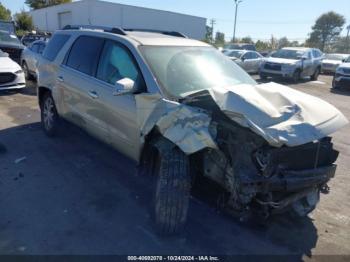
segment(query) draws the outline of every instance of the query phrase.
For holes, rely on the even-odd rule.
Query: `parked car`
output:
[[[256,51],[256,48],[254,44],[244,43],[236,43],[232,44],[228,44],[224,45],[223,51],[224,50],[245,50]]]
[[[291,78],[294,82],[298,82],[302,77],[306,77],[310,76],[312,80],[317,80],[319,75],[321,71],[321,65],[323,57],[322,53],[319,49],[309,48],[303,48],[287,47],[276,51],[272,53],[270,57],[265,60],[261,65],[260,70],[260,75],[261,79],[265,79],[268,77],[276,77]]]
[[[350,57],[348,57],[346,61],[337,67],[334,78],[333,79],[332,86],[334,89],[341,88],[350,88]]]
[[[46,46],[47,42],[42,40],[38,40],[38,41],[33,42],[30,46],[25,48],[22,53],[21,59],[21,63],[26,79],[37,78],[38,73],[37,68],[38,61],[42,55],[43,52]]]
[[[246,72],[251,73],[258,73],[259,71],[260,66],[264,59],[264,57],[257,52],[253,51],[241,50],[228,50],[224,52],[222,52],[237,64],[243,68]]]
[[[0,90],[19,89],[26,87],[24,74],[20,66],[15,62],[11,59],[10,59],[8,54],[3,52],[0,49]]]
[[[10,21],[0,20],[0,31],[4,31],[9,33],[13,35],[15,35],[15,23],[12,21]]]
[[[30,46],[33,42],[41,40],[43,41],[47,41],[49,39],[49,35],[47,34],[35,34],[31,33],[31,34],[24,35],[21,39],[22,44],[26,46]]]
[[[346,60],[350,55],[348,54],[326,54],[322,62],[322,72],[325,73],[335,73],[336,70],[338,66]]]
[[[22,51],[23,51],[24,47],[19,40],[16,35],[10,33],[6,31],[0,31],[0,49],[4,52],[8,53],[11,59],[18,63],[20,63],[20,59]]]
[[[112,146],[138,163],[141,171],[157,179],[153,209],[155,222],[161,232],[168,234],[179,232],[185,224],[188,210],[191,187],[198,177],[203,176],[221,186],[226,208],[244,216],[251,211],[262,213],[265,217],[277,211],[292,211],[301,216],[305,216],[313,210],[319,200],[320,192],[328,192],[327,182],[335,175],[338,152],[334,149],[329,135],[348,123],[345,117],[335,107],[320,99],[276,83],[258,85],[246,72],[216,49],[200,41],[192,40],[176,32],[145,32],[124,30],[119,28],[86,31],[82,25],[74,29],[57,31],[49,42],[39,63],[38,94],[43,131],[49,136],[53,136],[59,132],[61,117],[77,125],[99,139]]]

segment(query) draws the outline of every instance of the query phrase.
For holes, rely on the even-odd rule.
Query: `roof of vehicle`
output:
[[[281,49],[292,50],[303,51],[307,51],[312,49],[314,48],[300,47],[285,47]]]
[[[76,26],[67,26],[61,31],[73,33],[81,32],[93,32],[97,34],[110,34],[130,40],[135,44],[136,41],[137,45],[158,46],[187,46],[206,47],[211,46],[201,41],[196,40],[187,38],[186,36],[178,32],[164,31],[165,32],[160,31],[140,29],[132,29],[110,28],[105,27],[85,26]]]

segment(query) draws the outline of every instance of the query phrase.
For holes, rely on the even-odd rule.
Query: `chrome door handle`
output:
[[[62,76],[58,76],[57,79],[59,82],[64,82],[64,78]]]
[[[89,91],[88,93],[91,98],[96,99],[99,97],[97,93],[98,92],[91,90],[93,91]]]

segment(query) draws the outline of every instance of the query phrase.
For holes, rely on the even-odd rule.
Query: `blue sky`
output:
[[[347,24],[350,24],[350,0],[243,0],[239,7],[237,27],[237,37],[250,36],[254,39],[268,40],[273,35],[277,37],[287,36],[290,40],[304,41],[310,31],[315,20],[323,13],[331,10],[344,15],[347,20]],[[147,7],[177,12],[200,16],[207,18],[208,22],[212,18],[216,19],[215,31],[218,30],[225,33],[227,39],[231,38],[233,34],[234,6],[234,0],[222,0],[218,1],[210,0],[108,0],[108,1]],[[13,12],[16,12],[25,7],[24,0],[0,0],[3,4]],[[346,35],[345,28],[341,34]]]

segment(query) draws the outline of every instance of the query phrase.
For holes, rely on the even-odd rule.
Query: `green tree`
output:
[[[25,0],[25,2],[30,8],[35,9],[45,8],[45,7],[57,5],[65,3],[69,3],[73,1],[71,0]]]
[[[290,46],[290,42],[287,37],[283,37],[279,39],[278,42],[278,47],[279,49]]]
[[[267,51],[271,48],[269,48],[269,43],[264,41],[258,40],[255,45],[258,52],[259,51]]]
[[[223,46],[225,43],[225,34],[221,32],[216,32],[215,41],[216,46]]]
[[[16,24],[16,29],[19,30],[26,31],[30,31],[34,29],[32,18],[28,13],[23,10],[20,12],[15,14],[14,16]]]
[[[206,26],[206,33],[205,37],[204,42],[208,43],[212,43],[212,38],[213,32],[211,27],[210,26]]]
[[[334,41],[340,34],[342,30],[345,23],[345,17],[332,11],[322,15],[316,20],[315,24],[312,28],[312,32],[311,32],[308,40],[307,41],[307,45],[311,47],[315,47],[320,48],[323,52],[329,44],[330,46]]]
[[[247,37],[244,37],[241,39],[240,40],[241,43],[254,44],[254,42],[250,36],[245,36]]]
[[[0,2],[0,20],[9,20],[7,21],[11,20],[11,11],[8,9]]]

